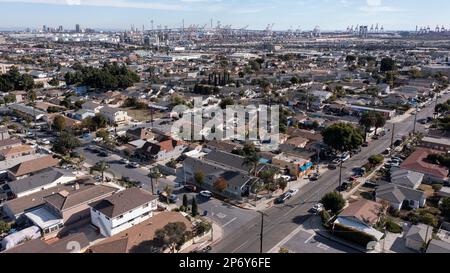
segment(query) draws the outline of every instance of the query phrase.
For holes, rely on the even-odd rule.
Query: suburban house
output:
[[[379,202],[383,200],[389,202],[390,206],[397,210],[401,209],[403,205],[408,206],[413,209],[424,207],[426,202],[426,197],[424,192],[408,187],[403,186],[390,183],[388,183],[377,188],[375,193],[376,201]]]
[[[73,174],[59,170],[55,169],[49,169],[49,170],[18,180],[12,181],[7,184],[13,194],[17,198],[32,194],[36,192],[50,188],[60,184],[65,184],[75,180],[76,178]]]
[[[6,139],[0,140],[0,150],[9,149],[16,147],[18,147],[22,145],[22,142],[18,139],[4,138]]]
[[[443,253],[447,254],[450,253],[450,243],[445,241],[433,239],[429,242],[428,247],[426,251],[426,253],[433,253],[437,254],[440,253],[444,254]]]
[[[8,128],[4,127],[0,127],[0,142],[4,140],[10,139],[10,134],[9,136]]]
[[[423,137],[420,143],[420,146],[431,149],[441,151],[446,153],[450,151],[450,140],[447,138],[438,138],[432,137],[426,136],[428,137]]]
[[[272,165],[284,170],[288,170],[289,174],[294,176],[299,177],[306,175],[312,171],[314,166],[312,162],[308,159],[301,158],[297,156],[295,156],[288,154],[282,153],[277,155],[272,158]]]
[[[123,231],[148,219],[153,216],[153,211],[157,210],[157,197],[146,191],[139,188],[130,188],[103,199],[90,204],[91,223],[98,228],[101,234],[107,237],[113,236]]]
[[[145,128],[137,128],[133,129],[130,129],[126,131],[126,135],[133,140],[152,140],[155,138],[155,134],[149,129]]]
[[[8,170],[8,175],[11,180],[15,180],[23,178],[36,173],[40,172],[49,168],[57,166],[59,164],[59,160],[54,158],[51,155],[43,157],[34,159],[22,162],[13,167]]]
[[[17,146],[0,150],[0,160],[9,160],[22,157],[25,156],[35,154],[35,149],[29,145],[19,145],[21,146]]]
[[[300,137],[294,137],[289,139],[284,143],[287,145],[289,145],[293,147],[294,148],[305,148],[309,141],[309,140],[305,138],[298,136]]]
[[[192,223],[184,216],[178,212],[162,212],[146,220],[139,224],[133,226],[126,230],[116,234],[90,247],[87,252],[90,253],[148,253],[148,245],[147,243],[153,239],[157,230],[161,229],[169,223],[173,223],[180,222],[185,224],[188,231],[192,231]]]
[[[101,108],[99,113],[107,118],[111,124],[122,124],[127,122],[130,118],[127,112],[116,108],[108,107],[110,106],[106,106]]]
[[[98,185],[92,184],[82,187],[76,182],[72,191],[66,190],[62,190],[54,194],[44,197],[45,204],[45,208],[52,212],[63,220],[65,226],[85,219],[90,219],[90,208],[88,204],[105,198],[110,196],[117,191],[117,189],[106,185]]]
[[[185,183],[193,183],[201,184],[201,187],[226,197],[230,197],[236,199],[242,199],[243,196],[248,195],[250,186],[259,180],[258,179],[249,175],[247,170],[243,170],[242,167],[237,166],[236,161],[228,161],[229,165],[208,159],[205,157],[199,158],[187,157],[183,162],[183,166]],[[226,189],[217,190],[215,183],[222,178],[226,183]],[[195,179],[196,173],[202,173],[204,176],[203,181],[200,183]]]
[[[166,136],[164,136],[158,140],[150,142],[148,141],[140,148],[135,151],[135,155],[145,160],[156,161],[156,162],[166,160],[179,158],[178,157],[186,150],[187,146],[184,142],[178,141]]]
[[[406,233],[404,237],[405,241],[405,244],[407,248],[417,251],[421,251],[425,249],[427,244],[433,239],[432,237],[433,231],[433,227],[425,225],[426,224],[418,224],[420,225],[415,225],[411,226],[407,233]]]
[[[91,187],[95,184],[90,180],[86,180],[80,179],[65,184],[61,184],[41,191],[36,192],[32,194],[18,198],[10,200],[4,203],[2,209],[3,215],[8,217],[8,219],[13,220],[17,220],[27,212],[42,206],[46,203],[45,198],[52,195],[65,191],[70,193],[79,190],[83,190],[84,188]]]
[[[81,109],[79,110],[73,114],[73,118],[77,120],[82,121],[86,119],[87,118],[91,117],[95,117],[95,115],[96,115],[94,111],[85,109]]]
[[[82,104],[82,108],[83,110],[87,110],[95,113],[99,113],[103,106],[98,103],[92,102],[93,101],[89,101]]]
[[[349,204],[349,206],[342,211],[332,225],[338,224],[361,232],[372,236],[378,241],[385,235],[381,232],[372,227],[379,221],[379,215],[378,213],[382,207],[379,203],[368,200],[360,200]]]
[[[445,167],[427,162],[428,155],[435,153],[443,153],[440,151],[432,150],[425,148],[419,148],[414,152],[401,164],[400,168],[403,169],[417,172],[425,174],[423,183],[444,183],[448,182],[449,170]]]
[[[424,176],[424,174],[412,171],[402,169],[398,169],[391,172],[391,182],[394,184],[414,189],[417,189],[421,184],[423,180]]]

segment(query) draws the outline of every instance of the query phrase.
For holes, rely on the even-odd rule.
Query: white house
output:
[[[82,109],[91,111],[95,113],[99,113],[103,106],[98,103],[93,102],[91,101],[87,101],[89,102],[85,102],[82,106]]]
[[[109,237],[119,233],[152,217],[154,212],[157,208],[157,197],[146,191],[139,188],[131,188],[117,193],[111,196],[96,202],[90,204],[91,223],[99,229],[102,235]]]
[[[130,118],[128,115],[129,114],[125,111],[114,108],[107,106],[104,107],[100,109],[100,114],[106,117],[111,123],[122,124],[127,122]]]

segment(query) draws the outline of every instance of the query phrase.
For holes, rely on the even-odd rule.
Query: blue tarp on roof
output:
[[[302,171],[303,172],[311,168],[312,166],[313,168],[313,164],[312,162],[308,162],[308,163],[304,165],[299,168],[301,172]]]
[[[262,158],[259,160],[260,163],[265,164],[270,164],[271,162],[271,160]]]

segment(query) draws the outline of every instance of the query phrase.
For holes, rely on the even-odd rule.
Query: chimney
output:
[[[80,187],[79,183],[75,183],[74,188],[76,189],[74,190],[79,190],[80,188]]]

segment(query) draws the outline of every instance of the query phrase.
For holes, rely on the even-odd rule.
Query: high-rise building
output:
[[[78,24],[76,24],[75,29],[76,33],[80,33],[81,32],[80,25]]]

